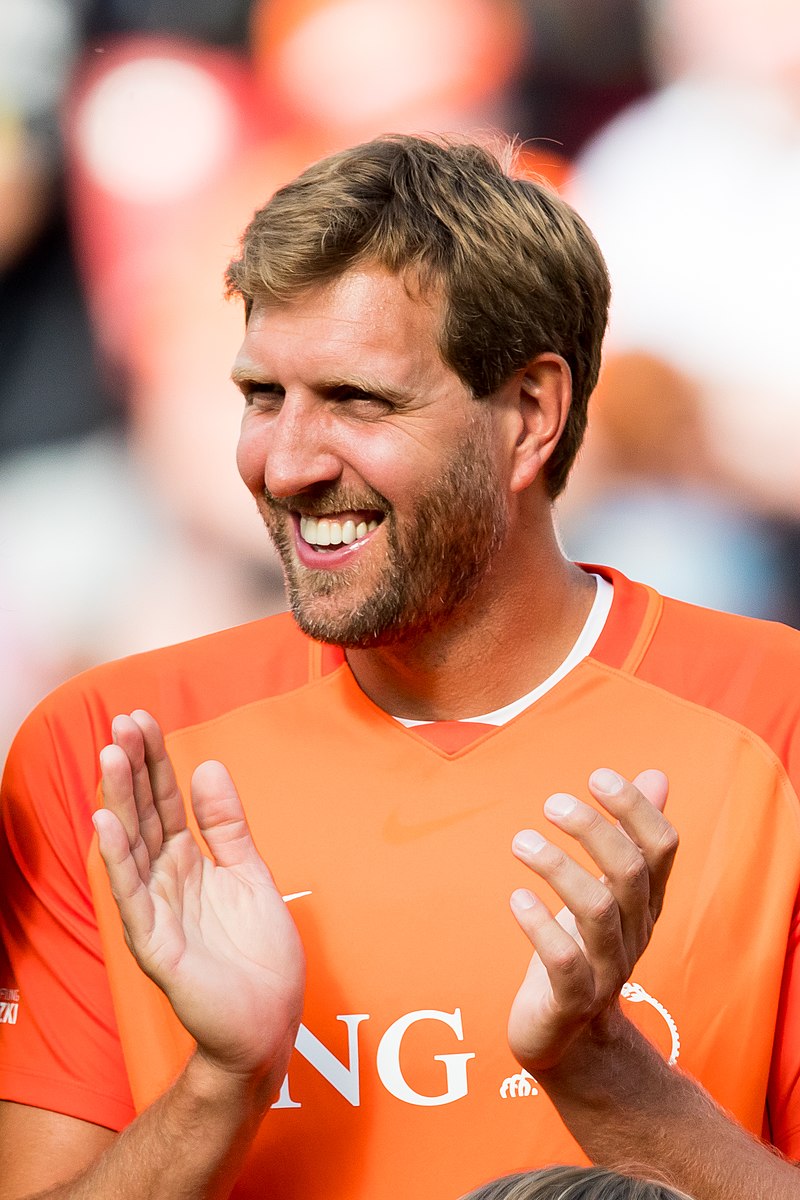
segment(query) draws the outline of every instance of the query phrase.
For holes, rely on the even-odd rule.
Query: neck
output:
[[[347,659],[360,688],[381,708],[395,716],[424,721],[454,720],[481,714],[502,707],[530,691],[556,670],[574,644],[590,611],[595,593],[594,580],[563,556],[550,523],[548,533],[536,540],[528,537],[521,553],[502,555],[474,595],[447,620],[414,641],[364,650],[347,650]]]

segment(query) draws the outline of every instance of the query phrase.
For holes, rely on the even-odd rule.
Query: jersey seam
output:
[[[654,589],[642,583],[641,587],[647,592],[647,605],[635,637],[619,669],[624,673],[635,676],[651,644],[660,623],[664,608],[664,598]]]
[[[165,735],[165,742],[172,744],[186,736],[201,732],[231,718],[263,706],[277,703],[306,689],[313,689],[323,687],[336,678],[346,665],[342,663],[334,670],[313,679],[306,679],[299,685],[271,695],[262,696],[235,707],[231,707],[216,715],[197,723],[180,726]]]
[[[599,671],[610,677],[625,680],[628,684],[654,691],[678,707],[701,713],[725,727],[734,729],[777,769],[783,789],[788,791],[795,801],[792,807],[797,834],[800,839],[800,801],[782,761],[770,745],[745,725],[707,706],[678,695],[664,687],[643,679],[621,667],[614,667],[588,655],[547,695],[552,696],[559,691],[559,684],[573,678],[582,668]],[[415,732],[414,728],[405,727],[374,703],[365,693],[360,693],[364,701],[381,721],[444,761],[455,761],[478,749],[485,743],[528,715],[537,707],[538,702],[524,710],[502,726],[493,727],[477,739],[453,753],[449,753]],[[165,736],[170,744],[213,727],[235,715],[278,702],[305,689],[322,688],[333,684],[348,667],[346,660],[334,670],[313,680],[306,680],[300,686],[275,695],[262,697],[197,724],[184,726]]]
[[[613,677],[622,678],[632,685],[656,692],[678,707],[694,712],[700,712],[726,728],[735,730],[743,740],[752,745],[755,750],[762,755],[778,774],[782,787],[795,801],[791,807],[797,834],[800,839],[800,799],[794,787],[785,765],[777,753],[767,741],[747,726],[713,708],[679,695],[655,683],[640,678],[620,668],[616,668],[595,659],[586,660],[593,668]]]

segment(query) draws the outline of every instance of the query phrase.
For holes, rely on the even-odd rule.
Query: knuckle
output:
[[[566,853],[556,845],[552,843],[547,843],[539,853],[538,857],[539,863],[548,876],[555,876],[562,872],[570,861]]]
[[[583,805],[580,812],[580,824],[582,832],[590,835],[600,829],[604,829],[608,824],[606,818],[597,810],[589,805]]]
[[[658,852],[665,858],[673,858],[677,851],[679,846],[679,836],[676,829],[670,823],[665,823],[665,827],[660,835],[657,848]]]
[[[554,950],[549,957],[550,964],[561,975],[578,977],[582,972],[583,966],[583,957],[577,946],[563,946]]]
[[[616,920],[618,913],[617,903],[611,892],[604,888],[596,892],[587,906],[586,913],[586,918],[594,923],[606,925]]]
[[[628,857],[619,874],[620,882],[629,890],[644,893],[649,891],[649,874],[645,860],[640,854]]]

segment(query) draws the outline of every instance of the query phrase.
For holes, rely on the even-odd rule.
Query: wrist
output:
[[[564,1103],[598,1109],[608,1104],[614,1110],[641,1102],[642,1087],[646,1086],[652,1092],[660,1092],[659,1081],[674,1073],[655,1048],[622,1013],[618,1005],[587,1025],[569,1044],[556,1063],[534,1072],[538,1082],[558,1106]]]
[[[249,1111],[256,1115],[262,1114],[277,1099],[285,1071],[278,1073],[267,1065],[255,1067],[246,1067],[222,1062],[198,1046],[188,1061],[184,1073],[184,1082],[194,1102],[201,1107],[216,1108],[232,1113],[244,1114]]]

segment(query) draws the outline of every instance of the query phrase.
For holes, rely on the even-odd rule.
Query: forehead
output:
[[[419,376],[434,370],[450,373],[440,354],[438,340],[443,308],[437,293],[423,293],[413,282],[376,266],[352,269],[336,279],[308,290],[284,305],[255,301],[233,372],[235,378],[252,372],[257,377],[267,373],[280,383],[279,375],[341,373],[345,367],[362,374],[366,371],[389,374],[399,382],[413,384]]]

